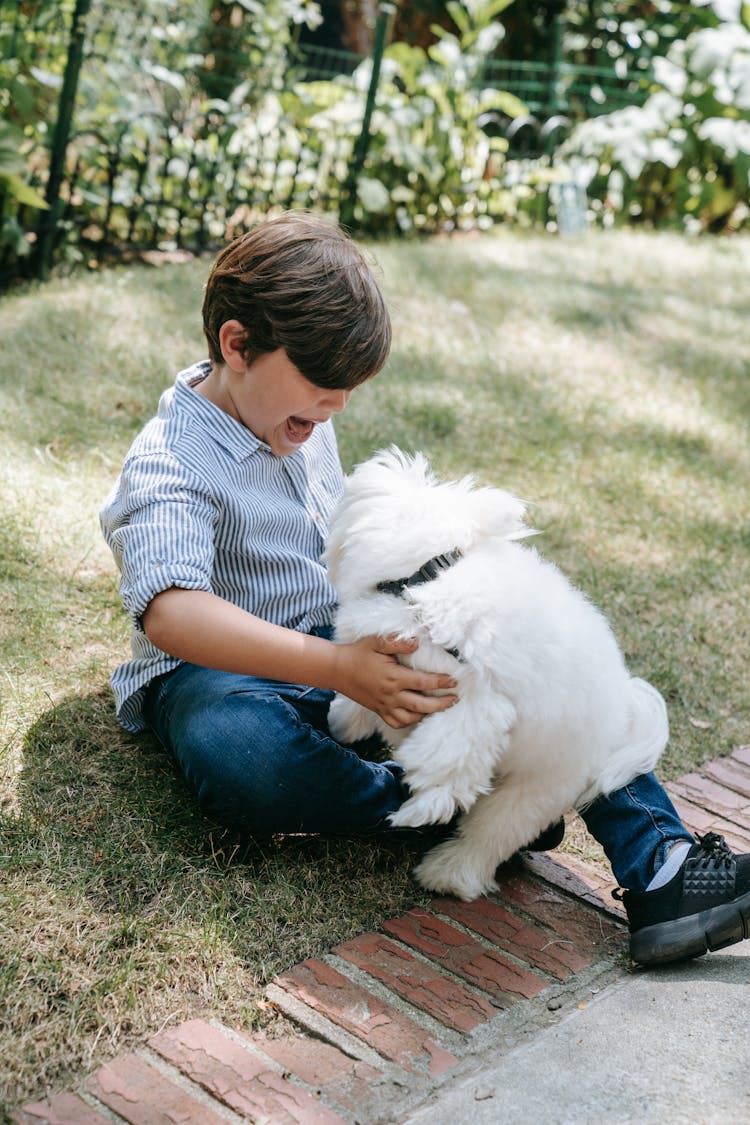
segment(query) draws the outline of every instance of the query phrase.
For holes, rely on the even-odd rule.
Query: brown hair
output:
[[[391,345],[391,324],[385,302],[371,269],[360,250],[346,234],[326,219],[299,211],[271,219],[229,244],[218,256],[207,281],[203,305],[203,324],[212,362],[223,363],[218,334],[223,323],[236,318],[244,327],[248,338],[243,353],[248,363],[257,356],[284,347],[289,359],[311,383],[327,389],[353,388],[384,367]]]

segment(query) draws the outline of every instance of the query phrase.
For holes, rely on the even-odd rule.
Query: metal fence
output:
[[[136,20],[126,6],[80,0],[16,4],[0,0],[0,77],[6,92],[0,115],[16,127],[25,184],[45,196],[48,208],[41,211],[0,174],[0,213],[5,237],[0,240],[0,283],[19,275],[44,275],[63,254],[74,260],[92,261],[113,253],[156,248],[188,247],[199,250],[245,224],[253,213],[275,207],[321,207],[338,210],[352,155],[353,139],[326,137],[325,156],[314,129],[291,119],[281,106],[285,90],[297,83],[350,72],[363,60],[346,52],[314,49],[287,52],[283,85],[276,74],[261,74],[256,60],[253,85],[238,105],[221,98],[220,75],[212,75],[214,97],[177,95],[161,58],[154,62],[151,40],[154,24]],[[114,111],[106,117],[87,104],[87,88],[101,81],[101,68],[110,65],[124,39],[130,52],[142,58],[143,73],[130,76],[133,85],[143,84],[143,98],[131,96],[132,107],[116,88],[108,94]],[[268,88],[276,87],[278,111],[270,122],[259,103]],[[233,74],[250,70],[248,57],[228,60]],[[176,44],[188,59],[191,44]],[[33,120],[26,104],[34,91]]]
[[[225,51],[220,28],[193,29],[193,38],[170,41],[153,4],[168,9],[173,0],[152,0],[152,8],[117,4],[110,0],[27,0],[22,4],[0,0],[0,75],[7,89],[2,115],[19,125],[26,183],[46,196],[47,209],[40,211],[12,194],[8,181],[0,175],[0,213],[6,233],[14,228],[18,237],[0,240],[0,283],[20,274],[43,276],[63,254],[77,261],[93,261],[114,253],[179,248],[201,250],[244,228],[254,216],[275,207],[320,207],[351,218],[353,184],[367,154],[368,115],[372,107],[391,5],[381,3],[369,89],[362,92],[361,123],[343,123],[339,132],[322,137],[292,95],[296,83],[351,74],[363,58],[341,50],[291,47],[284,53],[282,73],[272,51],[239,58]],[[567,65],[562,59],[548,65],[495,60],[486,67],[481,81],[515,93],[527,104],[530,114],[507,132],[520,153],[539,151],[561,135],[569,117],[605,111],[643,98],[643,84],[631,77],[619,80],[610,69]],[[187,59],[199,67],[209,54],[214,61],[209,97],[189,97],[178,89]],[[91,103],[91,90],[102,88],[101,76],[105,67],[110,78],[124,85],[107,94],[113,110],[107,115]],[[244,65],[248,76],[242,100],[223,97],[222,70],[232,74],[229,89],[235,92]],[[118,51],[142,59],[138,74],[118,66]],[[33,121],[23,100],[36,98]],[[170,71],[172,57],[181,61]]]

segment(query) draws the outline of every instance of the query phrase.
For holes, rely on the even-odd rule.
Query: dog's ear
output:
[[[480,488],[469,493],[468,500],[481,537],[510,539],[521,538],[530,533],[524,522],[526,506],[524,502],[503,490],[494,488]]]

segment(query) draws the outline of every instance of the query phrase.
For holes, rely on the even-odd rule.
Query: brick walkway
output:
[[[267,999],[286,1016],[295,1029],[279,1038],[242,1034],[215,1021],[191,1020],[153,1037],[141,1049],[113,1060],[81,1083],[77,1090],[22,1107],[13,1119],[21,1125],[106,1125],[114,1121],[138,1125],[214,1125],[227,1122],[314,1123],[379,1123],[403,1121],[440,1085],[480,1071],[483,1057],[498,1057],[568,1012],[586,1005],[593,995],[626,973],[626,931],[619,905],[609,895],[611,887],[598,871],[562,854],[530,856],[505,870],[497,894],[468,904],[443,898],[383,923],[380,933],[366,933],[333,948],[327,956],[298,963],[267,986]],[[736,850],[750,851],[750,749],[749,745],[667,786],[686,824],[696,832],[720,832]]]

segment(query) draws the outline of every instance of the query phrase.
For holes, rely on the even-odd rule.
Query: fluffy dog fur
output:
[[[395,759],[403,765],[411,796],[390,819],[398,827],[448,822],[459,809],[462,813],[456,833],[427,854],[414,873],[424,888],[470,900],[495,887],[495,868],[566,812],[614,790],[653,768],[668,740],[667,710],[659,693],[645,681],[630,676],[606,618],[551,563],[517,540],[526,536],[523,503],[500,489],[475,487],[471,477],[448,483],[436,480],[422,454],[410,458],[393,447],[358,467],[348,479],[345,494],[331,525],[326,560],[340,599],[335,638],[346,643],[368,635],[417,636],[420,647],[406,662],[418,668],[451,673],[458,682],[459,703],[399,732],[347,697],[335,696],[330,713],[331,732],[347,744],[378,732],[393,749]],[[401,595],[378,591],[377,584],[411,575],[433,557],[458,549],[462,557],[432,580],[406,588]]]

